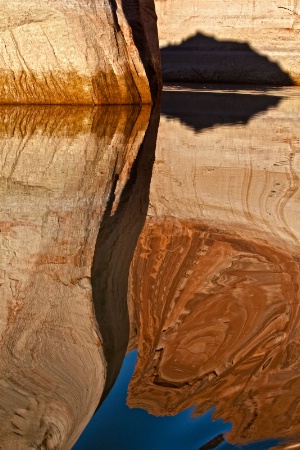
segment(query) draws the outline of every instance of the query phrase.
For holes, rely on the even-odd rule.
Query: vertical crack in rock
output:
[[[147,0],[119,0],[121,4],[126,18],[132,29],[133,40],[137,48],[142,62],[145,68],[146,73],[150,83],[150,86],[153,98],[157,98],[161,89],[161,80],[160,55],[158,49],[159,45],[158,41],[157,26],[157,15],[156,15],[154,2],[150,2]]]

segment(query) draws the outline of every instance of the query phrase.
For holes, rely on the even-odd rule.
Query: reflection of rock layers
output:
[[[0,187],[1,205],[1,334],[0,351],[1,355],[0,384],[0,448],[35,448],[66,449],[71,447],[97,407],[105,382],[105,361],[94,318],[91,296],[90,270],[99,223],[112,189],[114,178],[120,177],[115,191],[116,201],[120,196],[148,124],[149,108],[128,107],[119,108],[55,107],[1,107],[0,153],[1,171]]]
[[[299,174],[299,108],[297,99],[282,100],[279,108],[251,120],[247,126],[219,127],[196,134],[177,121],[162,120],[158,136],[158,143],[151,187],[149,217],[139,240],[131,268],[130,289],[136,313],[139,358],[129,390],[128,404],[133,407],[140,406],[157,415],[173,414],[194,405],[198,414],[216,405],[216,415],[233,422],[233,429],[229,437],[235,442],[299,435],[300,338],[299,329],[300,310],[299,229],[299,190],[297,182]]]
[[[156,21],[153,0],[147,0],[146,6],[142,0],[137,0],[137,11],[144,10],[131,26],[126,17],[126,9],[121,0],[67,0],[12,0],[8,2],[0,0],[0,103],[120,104],[151,103],[151,97],[156,96],[160,86],[160,68]],[[134,40],[136,29],[141,31],[138,44],[145,48],[145,54],[141,55]],[[150,78],[148,74],[150,69],[154,75]]]
[[[245,440],[299,433],[297,406],[299,402],[300,337],[298,329],[300,315],[299,304],[300,265],[290,256],[269,246],[247,241],[246,236],[236,236],[209,228],[198,223],[177,221],[173,219],[161,222],[149,221],[141,236],[132,267],[132,293],[137,313],[139,359],[129,393],[129,406],[141,406],[156,415],[173,414],[196,404],[198,414],[217,404],[217,415],[234,423],[231,439]]]
[[[156,216],[172,216],[185,219],[196,219],[208,221],[221,228],[229,226],[248,228],[252,237],[268,237],[276,246],[281,239],[281,244],[297,253],[300,238],[299,215],[300,190],[299,185],[300,161],[300,99],[293,87],[285,90],[268,92],[268,95],[283,96],[276,109],[271,108],[253,117],[246,125],[224,126],[203,130],[198,134],[178,121],[162,118],[158,135],[158,142],[152,182],[149,214]],[[201,129],[211,122],[207,119],[202,122],[202,97],[200,93],[199,102],[199,114],[196,108],[194,113],[193,128]],[[262,105],[261,94],[252,92],[253,98],[257,98],[257,103]],[[225,116],[216,123],[226,123],[226,112],[222,111]],[[249,105],[254,111],[254,103],[246,101],[244,105]],[[246,95],[238,92],[231,95]],[[195,122],[198,115],[199,123]],[[233,115],[230,110],[227,115]],[[247,97],[251,92],[246,92]]]

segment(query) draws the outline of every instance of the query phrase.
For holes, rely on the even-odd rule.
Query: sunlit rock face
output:
[[[11,103],[119,104],[150,103],[160,88],[160,67],[155,10],[153,0],[137,1],[134,7],[125,0],[117,0],[113,2],[106,0],[98,0],[91,2],[87,0],[44,0],[40,1],[30,0],[13,0],[9,2],[0,0],[0,103]],[[133,21],[131,16],[133,8],[135,16]],[[139,48],[144,48],[143,55]]]
[[[165,79],[174,81],[225,82],[283,84],[300,84],[300,45],[299,41],[300,19],[300,5],[298,0],[287,0],[279,1],[265,0],[260,2],[239,0],[234,2],[219,0],[189,0],[184,3],[180,0],[155,0],[158,17],[158,25],[160,45],[163,50],[162,55],[163,75]],[[170,8],[172,12],[172,20],[170,20]]]
[[[121,107],[6,107],[0,108],[0,158],[1,172],[0,187],[1,209],[1,268],[0,351],[1,357],[0,380],[0,447],[8,449],[43,448],[54,449],[70,449],[98,406],[107,375],[101,332],[95,319],[92,300],[91,269],[98,230],[109,199],[113,198],[116,210],[148,126],[150,107],[125,106]]]
[[[199,118],[198,133],[188,125],[189,118],[162,118],[159,130],[157,151],[152,180],[148,218],[138,243],[131,267],[130,289],[136,320],[131,326],[138,329],[138,362],[129,388],[128,403],[130,407],[141,407],[156,415],[172,415],[194,405],[196,415],[216,406],[215,416],[233,422],[233,428],[227,438],[233,442],[248,442],[268,438],[299,436],[299,392],[300,346],[299,323],[300,306],[299,229],[299,118],[300,98],[286,95],[273,107],[251,118],[245,124],[216,126],[205,130]],[[201,117],[202,94],[199,99],[198,117]]]

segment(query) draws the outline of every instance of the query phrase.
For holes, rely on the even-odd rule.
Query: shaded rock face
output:
[[[300,46],[299,42],[300,22],[300,5],[298,0],[290,1],[278,1],[266,0],[262,2],[239,0],[235,2],[230,2],[219,0],[189,0],[185,2],[178,0],[155,0],[158,17],[159,40],[162,53],[163,79],[170,81],[187,81],[239,83],[256,83],[284,85],[293,84],[300,85]],[[171,8],[173,20],[169,20]]]
[[[233,422],[233,428],[227,438],[233,442],[248,442],[271,438],[299,437],[300,344],[299,323],[300,304],[299,217],[300,192],[298,180],[300,171],[299,146],[299,97],[291,95],[292,89],[272,92],[277,100],[268,109],[240,124],[230,125],[231,111],[223,117],[202,117],[203,95],[199,94],[199,107],[192,114],[177,108],[178,119],[161,117],[156,155],[151,184],[148,217],[135,251],[130,273],[130,292],[134,309],[132,329],[137,328],[138,360],[128,393],[128,406],[144,408],[154,415],[172,415],[194,405],[196,415],[216,407],[215,416]],[[263,103],[258,92],[253,92],[253,101],[243,103],[253,111],[256,97],[258,105]],[[233,94],[219,91],[220,96]]]
[[[0,148],[1,248],[0,281],[1,289],[0,340],[1,367],[0,372],[0,448],[7,449],[43,448],[54,449],[70,449],[98,406],[107,376],[106,360],[103,350],[101,331],[95,319],[92,301],[91,268],[99,226],[110,198],[114,196],[116,205],[121,197],[149,123],[150,106],[96,107],[21,106],[0,108]]]
[[[152,0],[145,1],[145,9],[140,1],[136,1],[136,9],[139,13],[141,9],[147,11],[139,14],[136,22],[131,26],[126,16],[128,7],[123,6],[123,1],[98,0],[91,2],[87,0],[44,0],[37,2],[33,0],[13,0],[9,3],[0,0],[0,103],[124,104],[150,103],[160,90],[160,69],[155,10]],[[138,45],[144,47],[146,55],[141,55],[135,41],[135,28],[143,31],[137,38]],[[152,71],[151,79],[147,75]]]

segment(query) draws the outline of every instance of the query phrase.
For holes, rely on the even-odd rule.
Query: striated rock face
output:
[[[87,0],[42,0],[38,2],[34,0],[13,0],[9,2],[0,0],[0,103],[123,104],[150,103],[160,90],[160,69],[155,10],[153,0],[136,0],[135,5],[136,16],[133,23],[127,16],[133,7],[125,0],[98,0],[91,2]],[[140,52],[140,47],[144,49],[144,54]]]
[[[287,0],[279,1],[265,0],[260,2],[239,0],[234,2],[219,0],[190,0],[183,2],[179,0],[155,0],[158,17],[159,40],[162,51],[163,76],[165,80],[176,81],[220,82],[281,84],[300,84],[300,4],[298,0]]]
[[[147,221],[139,240],[131,266],[130,289],[135,314],[138,333],[138,360],[128,393],[128,406],[144,408],[154,415],[172,415],[194,405],[196,415],[216,406],[215,416],[233,422],[233,428],[228,437],[232,442],[249,442],[262,439],[299,436],[300,335],[299,330],[300,299],[299,220],[300,197],[299,184],[299,97],[290,95],[288,91],[276,92],[279,100],[276,106],[242,124],[217,126],[205,130],[203,124],[214,122],[205,116],[201,127],[201,108],[203,95],[199,94],[199,110],[195,110],[201,132],[197,133],[186,123],[196,123],[187,115],[184,120],[162,118],[158,134],[158,143],[150,194],[150,204]]]
[[[98,228],[110,198],[114,197],[116,209],[149,124],[150,108],[133,106],[92,108],[51,106],[43,107],[0,107],[0,157],[1,239],[0,284],[1,288],[0,339],[1,366],[0,371],[0,448],[7,449],[70,449],[89,420],[100,400],[107,376],[106,362],[103,350],[101,332],[95,319],[92,301],[91,269]]]

